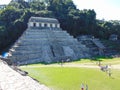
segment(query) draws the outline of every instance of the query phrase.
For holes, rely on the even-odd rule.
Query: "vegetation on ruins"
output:
[[[17,2],[10,2],[9,4],[5,9],[1,9],[0,12],[0,51],[2,51],[9,46],[15,42],[26,29],[28,20],[31,16],[50,17],[57,18],[59,21],[63,30],[67,30],[70,34],[75,36],[83,34],[89,34],[99,38],[108,39],[108,37],[112,34],[116,34],[120,36],[120,21],[115,20],[113,21],[96,20],[96,12],[93,10],[78,10],[74,4],[72,0],[36,0],[32,2],[25,2],[24,0],[20,0]]]

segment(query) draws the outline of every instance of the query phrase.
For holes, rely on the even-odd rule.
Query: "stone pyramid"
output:
[[[62,60],[68,60],[66,59],[72,60],[76,60],[82,58],[86,58],[90,57],[89,49],[85,46],[83,45],[79,42],[72,36],[68,34],[65,30],[63,31],[60,27],[60,25],[57,19],[49,18],[35,17],[31,17],[29,20],[28,24],[28,28],[27,29],[14,45],[13,45],[9,51],[10,55],[11,54],[8,58],[9,58],[15,63],[26,64],[42,62],[49,63],[54,62],[58,62]]]

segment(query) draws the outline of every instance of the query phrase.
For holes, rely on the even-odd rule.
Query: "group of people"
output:
[[[106,72],[106,74],[107,72],[110,77],[112,73],[111,72],[111,65],[107,65],[103,66],[100,66],[100,68],[101,70]]]
[[[81,90],[88,90],[88,85],[86,84],[85,86],[82,82],[81,86]]]

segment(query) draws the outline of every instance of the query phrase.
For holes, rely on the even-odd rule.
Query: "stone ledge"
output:
[[[51,90],[49,88],[44,85],[40,84],[35,80],[28,76],[23,76],[17,72],[15,71],[7,65],[8,64],[2,63],[4,62],[0,60],[0,73],[1,71],[0,78],[0,90]]]

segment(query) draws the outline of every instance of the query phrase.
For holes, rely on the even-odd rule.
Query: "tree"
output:
[[[16,19],[20,18],[20,17],[23,13],[23,12],[11,6],[8,7],[1,12],[0,19],[5,25],[6,27],[10,27],[8,26],[13,23]]]
[[[30,8],[33,10],[40,11],[41,10],[45,10],[46,8],[45,3],[38,0],[39,1],[34,1],[30,3],[28,4],[30,4]]]

